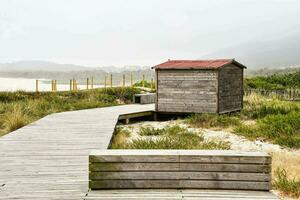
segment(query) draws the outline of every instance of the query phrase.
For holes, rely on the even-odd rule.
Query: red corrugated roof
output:
[[[169,60],[166,62],[160,64],[153,67],[151,68],[158,69],[217,69],[226,65],[230,64],[234,64],[240,67],[245,68],[247,68],[245,66],[239,63],[233,59],[215,59],[213,60]]]

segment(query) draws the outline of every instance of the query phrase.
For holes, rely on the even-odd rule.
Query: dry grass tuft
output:
[[[300,150],[295,151],[275,152],[274,152],[272,156],[272,176],[273,184],[274,188],[278,189],[283,196],[288,196],[294,198],[300,198]]]
[[[114,133],[113,137],[111,141],[112,141],[109,148],[112,149],[127,149],[129,145],[128,142],[128,140],[130,136],[130,132],[128,130],[120,128],[117,128]]]
[[[20,105],[16,104],[14,104],[11,108],[11,110],[10,111],[5,113],[3,119],[4,119],[3,124],[4,127],[7,132],[10,132],[18,129],[26,125],[27,124],[27,120],[28,118],[24,110]]]

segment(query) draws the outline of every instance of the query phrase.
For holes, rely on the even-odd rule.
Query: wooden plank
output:
[[[148,179],[152,180],[153,179],[160,180],[158,179],[163,179],[186,180],[227,180],[250,181],[271,181],[271,174],[255,173],[249,173],[219,172],[171,172],[90,172],[90,180],[95,180],[108,179],[113,180],[118,179],[123,180],[121,179],[130,180],[141,179],[143,180]]]
[[[191,155],[204,156],[241,156],[250,157],[254,156],[269,157],[270,155],[266,153],[262,152],[247,152],[243,151],[225,150],[176,150],[172,149],[164,150],[146,150],[140,149],[142,150],[126,149],[100,149],[98,150],[92,150],[90,154],[91,155],[147,155],[145,156],[152,155],[172,155],[177,154],[183,156]]]
[[[186,155],[180,155],[182,156],[176,155],[142,155],[144,154],[138,155],[94,155],[90,154],[89,159],[90,162],[146,162],[179,162],[202,163],[236,163],[245,164],[249,163],[254,164],[270,164],[271,162],[271,157],[269,156],[255,156],[251,157],[247,156],[225,156],[227,155],[221,156],[212,156],[206,155],[202,156]]]
[[[91,150],[97,148],[106,149],[110,142],[113,131],[120,115],[133,112],[146,112],[154,110],[154,105],[125,105],[118,106],[85,110],[59,113],[47,116],[29,125],[15,131],[0,138],[0,199],[10,200],[11,199],[84,199],[88,191],[88,156]]]
[[[152,116],[154,112],[155,111],[145,111],[147,112],[143,112],[133,113],[121,115],[119,116],[119,120],[127,119],[132,118],[134,118],[146,116]]]
[[[90,171],[96,172],[99,171],[99,172],[104,171],[151,171],[178,171],[179,169],[179,164],[177,163],[92,163],[88,166],[90,166]]]
[[[191,163],[92,163],[88,166],[90,166],[90,171],[188,171],[197,172],[195,171],[203,172],[207,172],[211,171],[216,172],[233,172],[266,173],[270,173],[270,165],[266,165],[244,164],[213,164]]]
[[[160,189],[183,188],[190,189],[188,188],[211,189],[235,189],[248,190],[246,189],[255,190],[269,190],[271,186],[269,182],[262,182],[240,181],[228,181],[198,180],[99,180],[95,181],[89,181],[89,188],[100,189],[128,189],[133,188],[137,189],[140,188],[145,189],[149,188],[154,189]]]
[[[116,189],[114,190],[100,190],[90,191],[86,198],[87,200],[106,199],[113,199],[117,200],[126,199],[182,199],[212,199],[216,200],[221,199],[244,199],[242,200],[249,199],[265,199],[263,200],[272,199],[279,199],[275,195],[270,192],[260,191],[255,191],[233,190],[213,190],[199,189],[195,190],[189,189],[180,190],[176,189],[134,189],[120,190]]]

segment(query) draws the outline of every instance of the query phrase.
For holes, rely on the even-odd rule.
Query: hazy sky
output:
[[[294,0],[150,0],[39,0],[0,0],[0,62],[9,62],[21,60],[43,60],[61,63],[68,63],[92,66],[119,65],[153,65],[169,59],[197,59],[218,50],[252,41],[267,40],[276,37],[284,37],[300,30],[300,0]]]

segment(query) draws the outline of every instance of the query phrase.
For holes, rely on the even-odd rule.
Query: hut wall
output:
[[[217,112],[217,70],[180,70],[157,70],[157,100],[156,109],[158,112],[195,113],[213,113]]]
[[[219,87],[218,92],[219,90],[218,99],[218,106],[219,104],[218,111],[219,113],[223,113],[241,110],[243,106],[243,69],[237,66],[233,65],[229,65],[219,69],[219,73],[218,77]]]

